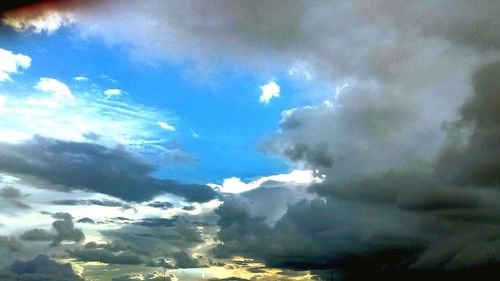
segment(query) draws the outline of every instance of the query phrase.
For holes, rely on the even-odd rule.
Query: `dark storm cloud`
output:
[[[149,218],[143,218],[138,221],[133,223],[134,224],[141,226],[150,227],[172,227],[177,219],[175,217],[170,219],[168,218],[151,217]]]
[[[59,216],[55,216],[55,218],[62,218],[51,223],[53,228],[56,232],[56,236],[55,234],[54,239],[51,244],[53,246],[58,246],[61,242],[66,241],[80,242],[84,240],[85,236],[81,229],[75,227],[72,218],[70,214],[62,214]]]
[[[0,189],[0,199],[2,199],[6,202],[20,209],[30,209],[31,207],[25,203],[21,201],[22,199],[26,197],[26,195],[23,195],[20,190],[14,187],[8,186],[7,186]]]
[[[22,194],[20,190],[13,187],[2,187],[4,188],[0,189],[0,197],[4,199],[18,199],[22,197]]]
[[[164,210],[172,208],[174,206],[173,204],[169,202],[164,202],[156,201],[148,204],[146,205],[155,208],[157,208],[164,209]]]
[[[43,229],[35,228],[37,229],[32,229],[27,231],[23,233],[20,237],[22,240],[31,241],[53,241],[55,237],[54,238],[55,235],[50,233],[44,229]]]
[[[467,99],[461,108],[458,120],[447,127],[448,133],[447,139],[435,161],[410,161],[405,165],[374,170],[340,181],[333,177],[327,177],[325,181],[311,186],[310,190],[325,199],[304,200],[289,206],[286,213],[274,224],[266,223],[265,218],[256,216],[252,211],[261,207],[245,204],[246,193],[225,202],[217,211],[220,229],[217,237],[224,243],[215,248],[215,254],[222,256],[240,255],[262,259],[270,266],[300,269],[320,269],[335,268],[341,271],[346,280],[362,280],[368,276],[383,275],[391,280],[399,278],[429,278],[442,277],[466,280],[475,274],[491,271],[500,259],[500,225],[497,221],[500,217],[498,179],[500,172],[497,155],[500,150],[500,126],[498,120],[500,89],[500,62],[482,66],[472,77],[474,93]],[[336,161],[330,169],[312,160],[307,163],[330,176],[335,174],[336,165],[343,165]],[[308,112],[304,111],[296,114],[316,114],[322,108]],[[293,128],[305,134],[307,127]],[[329,145],[334,148],[337,140],[332,139]]]
[[[70,264],[59,264],[48,257],[44,255],[40,255],[31,260],[25,261],[17,260],[5,268],[0,273],[0,280],[11,281],[19,280],[32,281],[44,280],[51,281],[83,281],[85,280],[76,274],[75,274]]]
[[[78,223],[85,223],[94,224],[96,223],[93,219],[86,217],[82,218],[77,220]]]
[[[21,236],[21,239],[28,241],[51,241],[50,246],[58,246],[64,241],[71,241],[76,243],[85,240],[85,236],[82,230],[78,228],[75,228],[71,214],[59,212],[60,213],[49,214],[56,219],[52,224],[52,227],[55,233],[52,233],[44,229],[37,228],[25,231]]]
[[[173,258],[175,261],[175,267],[178,268],[196,268],[203,267],[199,262],[198,260],[193,258],[185,252],[180,251],[174,254],[173,253]]]
[[[36,135],[31,141],[19,144],[0,143],[0,171],[15,175],[42,188],[69,191],[75,189],[80,189],[108,194],[129,201],[146,201],[161,193],[171,193],[185,198],[189,201],[204,202],[216,198],[216,193],[208,186],[192,184],[184,184],[169,180],[162,180],[154,178],[150,175],[156,168],[143,162],[122,148],[111,149],[97,144],[72,142],[49,139]]]
[[[312,163],[317,166],[323,166],[328,167],[332,166],[334,160],[327,155],[325,144],[309,145],[301,142],[293,144],[290,148],[285,149],[284,154],[293,161],[305,161],[309,163]]]
[[[441,277],[462,280],[493,270],[500,258],[500,223],[499,165],[500,137],[499,101],[500,93],[500,63],[496,62],[481,66],[471,77],[474,92],[468,97],[460,108],[458,120],[445,125],[447,136],[435,159],[418,161],[406,154],[398,152],[390,155],[409,161],[399,166],[390,165],[386,162],[374,163],[355,152],[348,158],[333,162],[331,167],[326,167],[314,159],[308,160],[302,156],[289,159],[304,162],[328,175],[324,182],[311,185],[310,190],[325,199],[304,200],[289,206],[285,214],[272,225],[253,211],[267,205],[258,201],[249,204],[246,192],[225,202],[216,212],[220,216],[218,237],[223,243],[213,251],[218,256],[242,255],[263,260],[270,266],[298,269],[338,269],[345,280],[363,280],[369,276],[382,276],[391,280]],[[331,111],[326,107],[298,109],[284,116],[281,144],[296,143],[297,139],[312,133],[317,140],[319,136],[329,147],[327,153],[332,156],[343,153],[334,148],[343,146],[331,131],[323,133],[330,137],[321,137],[315,127],[308,125],[313,121],[332,126],[341,123],[344,116],[332,117],[347,108]],[[371,131],[365,128],[359,131],[371,138],[349,145],[354,147],[360,143],[370,149],[378,148],[377,136],[385,136],[385,142],[392,127],[380,135],[380,130]],[[337,180],[335,170],[353,160],[358,161],[360,173]],[[296,118],[302,119],[302,124],[289,129],[285,123]],[[358,126],[351,118],[351,134],[357,134]],[[377,115],[371,115],[370,123],[376,124]],[[269,197],[271,189],[262,189]]]
[[[57,205],[78,206],[87,206],[91,205],[109,207],[119,207],[124,209],[128,209],[133,208],[132,205],[118,201],[101,199],[65,199],[61,200],[56,200],[51,202],[51,204]]]
[[[69,251],[70,255],[82,261],[89,262],[93,261],[106,263],[111,264],[137,265],[144,263],[144,260],[138,255],[131,253],[127,252],[123,252],[115,254],[109,250],[105,249],[78,249],[71,251]]]
[[[453,184],[467,185],[500,186],[500,147],[499,143],[500,131],[500,60],[481,67],[473,76],[473,86],[475,94],[468,98],[460,112],[462,118],[450,126],[450,146],[445,147],[437,164],[437,171],[440,177]]]
[[[9,251],[12,252],[19,252],[23,250],[23,247],[21,243],[14,237],[9,237],[1,235],[0,236],[0,249],[4,249]]]
[[[131,244],[118,240],[109,242],[105,243],[87,242],[84,247],[86,249],[104,249],[114,253],[117,252],[127,251],[133,253],[140,255],[146,255],[147,251],[136,247]]]

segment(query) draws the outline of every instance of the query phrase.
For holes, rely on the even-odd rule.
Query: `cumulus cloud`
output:
[[[8,80],[12,80],[11,78],[11,74],[16,74],[25,69],[29,68],[31,64],[31,58],[25,55],[21,54],[15,54],[10,51],[0,48],[0,82]]]
[[[56,79],[50,78],[40,78],[39,82],[36,84],[35,88],[41,91],[46,93],[51,94],[58,98],[74,99],[74,96],[73,96],[71,91],[67,85],[61,82]]]
[[[273,224],[266,223],[264,215],[255,212],[251,204],[241,204],[242,200],[228,200],[218,209],[220,230],[218,236],[223,243],[216,248],[215,253],[220,256],[235,255],[245,255],[265,260],[268,265],[298,269],[327,268],[333,267],[342,270],[346,280],[358,280],[379,274],[391,278],[416,278],[446,276],[464,280],[495,265],[499,255],[497,249],[497,236],[500,230],[496,221],[500,214],[498,204],[500,197],[496,179],[498,174],[495,156],[499,146],[496,121],[498,85],[498,63],[490,63],[479,68],[472,76],[474,92],[461,107],[459,119],[446,125],[446,139],[434,153],[435,159],[416,161],[412,153],[389,153],[389,157],[408,161],[399,166],[392,162],[370,163],[369,158],[363,164],[363,156],[354,154],[344,160],[334,161],[330,167],[315,159],[297,158],[292,160],[305,162],[309,166],[326,173],[326,180],[312,185],[309,190],[319,195],[323,199],[302,200],[288,207],[285,214]],[[288,137],[280,140],[296,141],[291,135],[298,137],[312,131],[312,127],[304,125],[308,118],[320,119],[331,109],[321,106],[298,110],[284,117],[282,134]],[[331,135],[322,139],[331,156],[343,154],[337,148],[342,145]],[[360,168],[352,174],[337,174],[337,170],[354,160]],[[380,144],[377,139],[377,131],[364,145],[372,149]],[[343,115],[338,115],[330,124],[335,120],[342,122]],[[370,132],[367,128],[359,131],[366,134]],[[268,243],[269,247],[258,247],[263,243]],[[335,114],[339,114],[345,109],[339,109]],[[359,145],[355,143],[347,147]]]
[[[66,191],[77,189],[89,190],[113,196],[125,200],[140,202],[150,200],[155,196],[164,193],[171,193],[185,198],[189,201],[204,202],[217,198],[217,194],[210,187],[196,184],[185,184],[170,180],[157,179],[151,176],[156,167],[146,163],[121,147],[109,148],[96,144],[56,140],[37,136],[30,141],[18,144],[10,144],[4,143],[0,144],[0,170],[17,176],[39,188]]]
[[[259,101],[266,104],[269,103],[272,98],[279,97],[280,95],[280,89],[279,85],[275,82],[271,81],[266,84],[260,86],[260,88],[262,92],[261,96],[259,97]]]
[[[52,246],[59,246],[63,241],[67,241],[80,242],[84,240],[85,236],[81,229],[74,227],[73,219],[71,215],[66,213],[56,214],[55,213],[54,218],[58,219],[51,224],[56,233],[52,242],[51,243]]]
[[[74,227],[73,218],[69,213],[55,213],[51,215],[56,220],[52,223],[52,227],[54,231],[52,233],[44,229],[37,228],[25,231],[20,237],[22,239],[26,241],[51,241],[50,245],[55,247],[60,245],[64,241],[71,241],[77,243],[85,240],[85,236],[82,230]]]
[[[0,189],[0,199],[20,209],[30,209],[30,206],[23,202],[21,200],[27,196],[23,195],[19,189],[9,186],[7,186]]]

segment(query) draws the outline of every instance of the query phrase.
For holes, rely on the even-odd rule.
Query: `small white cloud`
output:
[[[192,129],[190,129],[191,133],[194,138],[199,138],[200,137],[198,133],[197,133]]]
[[[106,98],[109,98],[113,96],[120,96],[122,93],[123,92],[119,89],[108,89],[104,91],[104,93],[106,96]]]
[[[318,176],[314,171],[308,170],[294,170],[287,174],[281,174],[258,178],[257,180],[246,183],[239,178],[235,177],[224,179],[222,185],[214,184],[208,184],[209,187],[215,188],[219,190],[224,193],[234,193],[232,194],[240,193],[252,190],[260,187],[264,183],[270,181],[278,182],[287,183],[291,185],[305,185],[313,183],[318,183],[324,180],[324,176],[322,175]]]
[[[90,79],[84,76],[76,76],[78,77],[74,77],[74,80],[81,82],[83,81],[87,81]]]
[[[176,128],[172,126],[165,122],[161,121],[157,123],[161,128],[171,131],[175,131],[176,129]]]
[[[51,78],[41,78],[37,84],[36,84],[35,88],[42,91],[46,93],[49,93],[53,95],[58,98],[61,98],[74,99],[74,97],[71,92],[67,85],[55,79]]]
[[[266,104],[274,97],[279,97],[280,95],[280,88],[278,84],[273,81],[270,81],[269,83],[260,86],[262,93],[259,99],[261,103],[265,103]]]
[[[0,81],[11,80],[10,74],[17,74],[22,69],[26,69],[30,66],[31,62],[31,58],[25,55],[21,54],[14,54],[10,51],[5,50],[0,48]]]

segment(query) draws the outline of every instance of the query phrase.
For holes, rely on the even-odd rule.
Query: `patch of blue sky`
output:
[[[0,40],[1,47],[10,51],[27,55],[32,58],[32,66],[21,74],[12,78],[21,83],[3,83],[2,88],[12,90],[22,84],[28,90],[42,77],[55,78],[68,85],[75,94],[93,95],[97,98],[105,98],[104,91],[108,89],[120,89],[125,94],[109,97],[110,102],[114,101],[124,103],[131,102],[149,107],[173,117],[168,123],[176,128],[175,132],[156,127],[164,137],[165,142],[158,144],[170,149],[180,149],[198,160],[180,165],[168,163],[157,172],[157,176],[191,182],[218,182],[227,177],[249,178],[286,172],[290,169],[282,159],[265,155],[257,148],[262,139],[277,130],[282,110],[305,105],[308,101],[297,99],[297,92],[305,90],[290,78],[286,69],[272,77],[263,77],[253,72],[242,69],[233,69],[227,65],[209,77],[207,82],[206,77],[197,79],[196,71],[186,75],[192,66],[188,64],[173,64],[165,61],[154,65],[139,62],[131,57],[124,47],[106,45],[97,39],[80,37],[66,27],[49,36],[45,34],[10,34],[8,40]],[[274,98],[267,104],[259,103],[260,86],[272,80],[279,84],[281,91],[280,97]],[[87,81],[76,81],[73,77],[85,76]]]

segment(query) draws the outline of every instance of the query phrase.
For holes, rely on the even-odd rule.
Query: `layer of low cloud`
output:
[[[155,179],[151,174],[156,168],[146,163],[121,147],[111,148],[92,143],[85,143],[57,140],[36,136],[30,141],[17,144],[0,143],[0,150],[0,171],[12,174],[40,188],[66,191],[81,189],[110,195],[124,200],[137,202],[150,200],[157,195],[164,193],[169,193],[183,197],[188,201],[199,202],[205,202],[216,198],[217,194],[208,186],[193,184],[185,184],[170,180]]]

